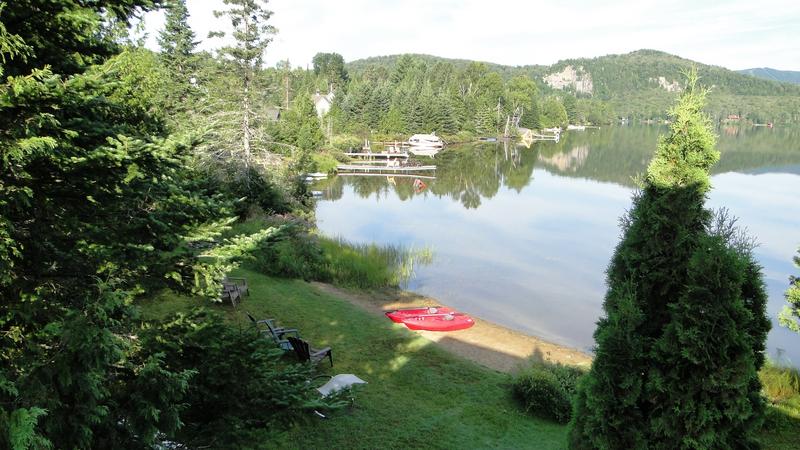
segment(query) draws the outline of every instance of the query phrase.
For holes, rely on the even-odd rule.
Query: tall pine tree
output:
[[[747,448],[756,445],[753,436],[762,419],[763,409],[757,371],[763,363],[764,342],[770,325],[765,315],[766,296],[758,265],[754,261],[747,241],[739,239],[730,222],[723,215],[712,221],[712,213],[703,206],[710,186],[709,169],[719,158],[709,120],[702,112],[706,92],[697,86],[696,73],[691,72],[686,90],[671,113],[673,120],[669,136],[662,138],[644,179],[642,192],[635,197],[633,206],[623,221],[623,237],[615,252],[607,276],[608,291],[603,305],[605,314],[595,332],[596,356],[590,372],[579,385],[570,437],[572,449],[666,448]]]
[[[166,19],[165,28],[159,33],[158,42],[161,49],[161,54],[166,64],[174,73],[180,77],[182,82],[188,82],[188,77],[191,73],[190,60],[196,47],[195,35],[188,23],[189,14],[184,0],[169,0],[166,6]]]
[[[216,17],[227,17],[233,29],[231,34],[234,40],[234,45],[222,47],[218,52],[224,57],[230,58],[238,75],[238,89],[234,94],[240,108],[239,135],[238,143],[234,146],[227,147],[230,152],[230,159],[242,166],[244,174],[250,174],[257,160],[256,153],[263,153],[264,149],[257,146],[256,134],[259,128],[257,112],[256,72],[261,68],[265,51],[276,31],[274,27],[267,23],[273,12],[266,9],[267,0],[222,0],[228,8],[214,12]],[[220,31],[210,33],[208,37],[223,37],[226,33]]]

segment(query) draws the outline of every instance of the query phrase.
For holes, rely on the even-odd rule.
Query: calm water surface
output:
[[[428,246],[434,250],[434,262],[418,269],[408,288],[479,317],[559,343],[586,350],[593,346],[592,334],[600,314],[605,288],[605,271],[620,236],[618,221],[630,205],[635,176],[643,172],[655,149],[659,133],[668,131],[658,127],[611,127],[606,129],[567,133],[560,143],[536,143],[531,149],[498,143],[450,147],[432,159],[421,160],[437,164],[436,176],[421,193],[414,190],[413,178],[361,177],[338,177],[314,186],[324,193],[317,206],[317,223],[322,232],[357,242],[395,243],[418,248]],[[762,266],[770,298],[768,310],[774,324],[767,343],[771,354],[781,352],[795,364],[800,364],[800,337],[778,326],[775,317],[785,302],[783,296],[790,274],[798,274],[791,261],[800,241],[800,130],[719,128],[719,148],[723,156],[714,169],[708,204],[712,208],[727,207],[760,243],[755,253]]]

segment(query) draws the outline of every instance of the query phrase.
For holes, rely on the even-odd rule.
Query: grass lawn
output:
[[[370,383],[357,391],[355,406],[336,412],[328,421],[309,416],[309,421],[282,432],[266,432],[251,448],[309,449],[444,448],[558,449],[566,446],[567,427],[524,414],[511,395],[509,376],[487,369],[437,348],[428,341],[383,318],[372,315],[343,300],[319,291],[306,282],[268,277],[251,271],[240,270],[235,275],[247,277],[251,293],[235,312],[228,304],[214,307],[226,313],[229,319],[247,328],[251,325],[242,311],[248,311],[258,318],[276,318],[280,325],[299,329],[303,337],[317,347],[329,346],[333,347],[334,367],[321,363],[318,370],[327,374],[353,373]],[[770,430],[761,433],[765,449],[800,449],[800,399],[794,399],[778,408],[772,409]],[[141,303],[144,317],[154,319],[198,305],[198,301],[168,293]]]
[[[513,448],[552,449],[565,448],[566,427],[526,415],[511,396],[508,376],[482,367],[438,349],[429,342],[387,319],[374,316],[342,300],[320,292],[304,281],[271,278],[249,271],[239,271],[236,276],[246,276],[251,292],[235,313],[230,306],[217,307],[243,326],[250,326],[242,311],[247,311],[259,318],[276,318],[280,325],[299,329],[303,337],[317,347],[329,346],[333,347],[334,367],[321,363],[319,370],[330,374],[353,373],[370,383],[358,390],[354,407],[335,412],[329,420],[310,418],[310,423],[301,424],[280,434],[266,434],[263,441],[252,444],[259,448],[348,448]],[[169,294],[142,303],[144,317],[156,318],[195,306],[196,301]]]

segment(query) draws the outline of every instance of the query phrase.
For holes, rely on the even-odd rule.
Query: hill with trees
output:
[[[706,65],[656,50],[640,50],[625,54],[563,60],[549,66],[536,65],[510,66],[442,58],[426,55],[401,55],[374,57],[347,63],[348,70],[357,76],[371,73],[392,72],[403,59],[412,58],[428,65],[450,66],[457,70],[465,70],[472,64],[481,64],[487,71],[498,74],[505,81],[520,76],[530,78],[543,96],[571,94],[579,99],[606,103],[605,109],[613,112],[615,116],[633,121],[667,119],[666,112],[681,90],[682,74],[695,66],[702,81],[713,91],[705,110],[716,120],[725,120],[732,115],[756,123],[800,123],[800,86],[777,81],[756,78],[716,66]]]

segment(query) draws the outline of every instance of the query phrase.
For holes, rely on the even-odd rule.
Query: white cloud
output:
[[[793,0],[776,0],[769,4],[747,1],[713,1],[679,0],[671,3],[649,0],[634,2],[580,0],[568,3],[518,0],[479,1],[475,0],[407,0],[402,2],[355,0],[333,2],[320,0],[274,0],[267,5],[275,12],[271,23],[280,30],[265,56],[269,65],[288,58],[295,65],[305,66],[318,51],[334,51],[343,55],[347,61],[372,56],[412,52],[456,58],[473,59],[513,65],[551,64],[561,59],[623,53],[643,48],[657,49],[701,62],[735,69],[766,66],[800,71],[800,3]],[[220,44],[204,38],[209,32],[223,25],[211,12],[222,7],[222,0],[189,0],[190,24],[203,42],[200,47],[208,50]],[[163,13],[150,13],[147,20],[151,47],[155,47],[155,36],[163,24]]]

